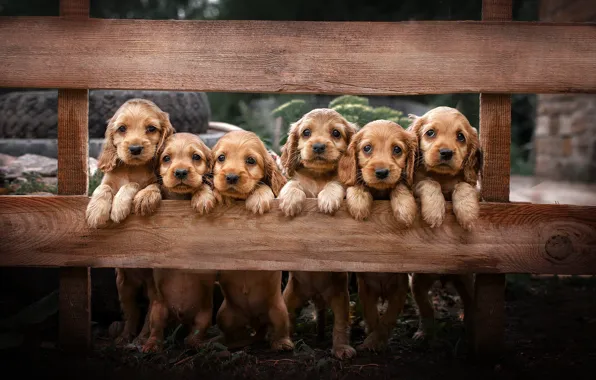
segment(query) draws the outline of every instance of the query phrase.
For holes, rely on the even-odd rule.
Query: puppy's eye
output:
[[[367,145],[363,147],[363,151],[366,153],[371,153],[372,151],[372,147],[371,145]]]
[[[311,136],[311,130],[309,129],[305,129],[302,133],[304,137],[308,137]]]
[[[394,146],[393,150],[393,154],[400,154],[402,151],[402,149],[398,146]]]
[[[431,137],[435,136],[435,131],[432,129],[428,130],[425,134],[429,137]]]
[[[148,133],[152,133],[156,131],[158,129],[154,126],[150,125],[151,126],[148,126],[146,130]]]
[[[218,161],[221,162],[225,161],[225,155],[221,154],[223,155],[219,155],[218,157]]]
[[[162,158],[163,162],[169,162],[171,159],[169,155],[166,155]]]
[[[192,159],[192,160],[197,161],[199,161],[201,158],[201,156],[197,154],[193,154]]]
[[[465,142],[465,135],[464,137],[463,133],[459,132],[457,135],[457,140],[461,142]]]
[[[118,131],[124,133],[126,130],[126,126],[122,125],[118,128]]]
[[[254,165],[256,164],[256,160],[252,157],[248,157],[247,159],[246,157],[246,163],[249,165]]]
[[[336,129],[335,128],[332,132],[333,137],[337,138],[341,137],[341,133]]]

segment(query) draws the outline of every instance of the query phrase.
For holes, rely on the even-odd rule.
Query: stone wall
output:
[[[558,94],[554,95],[538,95],[534,140],[535,174],[539,177],[557,180],[596,182],[596,95],[588,94]],[[594,0],[541,0],[540,17],[541,21],[564,22],[591,22],[596,21],[596,8]]]

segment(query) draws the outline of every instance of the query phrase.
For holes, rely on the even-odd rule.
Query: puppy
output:
[[[291,178],[282,190],[279,196],[281,210],[288,216],[294,216],[301,213],[306,198],[318,198],[319,211],[327,213],[334,213],[340,206],[345,194],[344,188],[338,179],[337,172],[338,164],[340,159],[346,151],[351,138],[356,131],[356,127],[343,118],[340,114],[331,109],[314,109],[306,114],[299,120],[291,126],[286,143],[282,149],[281,161],[287,176]]]
[[[419,143],[418,160],[415,172],[415,194],[420,200],[422,218],[432,227],[440,226],[444,220],[446,200],[452,200],[454,213],[459,224],[466,230],[471,230],[478,217],[479,211],[479,193],[477,187],[482,161],[482,154],[476,129],[472,127],[466,117],[457,110],[449,107],[436,107],[420,117],[410,115],[413,122],[409,129],[417,135]],[[470,332],[471,310],[473,295],[473,275],[455,275],[441,276],[434,274],[413,274],[411,278],[411,288],[420,313],[420,326],[415,338],[423,338],[434,322],[434,311],[428,299],[428,292],[434,282],[440,278],[444,282],[451,282],[458,292],[463,302],[465,323]]]
[[[110,219],[116,223],[123,221],[130,213],[133,208],[138,215],[147,215],[153,213],[161,200],[161,196],[155,173],[156,154],[166,140],[174,131],[167,113],[158,108],[153,102],[141,99],[131,99],[124,103],[108,121],[103,148],[98,161],[98,167],[105,173],[102,182],[93,193],[86,211],[86,221],[91,228],[97,228],[107,223]],[[124,328],[117,342],[129,341],[136,332],[139,316],[139,310],[135,299],[138,291],[143,287],[150,298],[154,294],[152,272],[146,269],[116,269],[118,294],[125,320]],[[149,327],[146,322],[140,337],[146,336]]]
[[[295,216],[301,212],[306,198],[318,197],[319,211],[333,214],[340,206],[345,194],[344,186],[338,180],[338,165],[341,158],[345,153],[356,128],[335,111],[330,109],[315,109],[306,114],[290,128],[288,139],[282,150],[281,160],[285,171],[291,178],[280,193],[280,207],[286,216]],[[348,358],[354,356],[356,352],[350,345],[348,274],[343,272],[290,272],[288,284],[283,293],[287,307],[293,322],[295,310],[311,298],[318,310],[317,322],[320,336],[324,334],[325,306],[329,304],[334,314],[333,344],[332,351],[337,358]]]
[[[392,121],[378,120],[367,124],[352,138],[346,155],[339,162],[339,176],[343,183],[348,186],[346,200],[349,211],[355,219],[362,220],[370,215],[373,200],[390,200],[396,219],[407,226],[411,225],[417,215],[417,207],[411,188],[413,181],[417,140],[415,135]],[[386,348],[390,335],[398,317],[404,306],[408,290],[408,275],[399,273],[357,273],[358,293],[363,309],[363,314],[368,336],[358,349],[376,351]],[[377,307],[378,299],[389,302],[386,311],[380,318]]]
[[[216,317],[217,323],[228,346],[241,346],[251,341],[247,325],[256,330],[259,338],[265,334],[267,327],[271,327],[269,339],[273,350],[291,350],[294,346],[289,336],[289,324],[288,313],[282,297],[281,288],[282,271],[221,271],[219,281],[224,299]],[[254,133],[245,131],[233,131],[223,136],[213,148],[215,160],[214,169],[214,185],[217,198],[224,204],[237,200],[245,200],[247,209],[256,214],[262,214],[270,210],[271,202],[279,192],[286,181],[262,142]]]
[[[173,317],[178,321],[192,326],[190,334],[186,340],[187,344],[195,348],[203,343],[207,329],[211,326],[213,303],[213,291],[216,278],[216,271],[191,271],[155,268],[153,274],[157,293],[152,302],[150,312],[150,337],[142,348],[143,352],[152,352],[161,350],[163,342],[163,332],[169,318]],[[162,179],[163,199],[172,199],[190,200],[192,208],[200,214],[206,214],[214,208],[216,201],[211,188],[210,178],[213,159],[211,151],[198,136],[188,133],[177,133],[167,139],[160,155],[159,173]]]

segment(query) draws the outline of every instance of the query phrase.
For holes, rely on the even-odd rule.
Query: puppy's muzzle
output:
[[[324,143],[314,143],[312,146],[312,148],[313,152],[317,154],[321,154],[325,152],[326,146]]]
[[[383,168],[379,169],[375,169],[375,177],[380,180],[385,179],[389,176],[390,170],[386,168]]]
[[[453,151],[449,149],[440,149],[439,152],[439,154],[441,161],[448,161],[452,159],[453,155]]]
[[[226,178],[226,182],[231,185],[233,185],[237,184],[239,180],[239,176],[236,174],[227,174],[225,178]]]
[[[143,150],[143,146],[137,145],[133,145],[129,146],[129,152],[133,155],[140,155]]]
[[[186,179],[188,175],[188,170],[184,169],[176,169],[174,173],[174,176],[179,179],[182,180]]]

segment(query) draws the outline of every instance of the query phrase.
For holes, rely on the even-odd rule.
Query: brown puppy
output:
[[[222,331],[227,345],[238,346],[251,342],[247,325],[258,331],[257,337],[264,335],[267,327],[271,327],[269,339],[273,350],[291,350],[294,346],[289,336],[289,322],[287,310],[281,294],[281,271],[221,271],[219,282],[224,296],[224,300],[217,314],[217,324]],[[228,133],[221,138],[213,149],[215,158],[214,173],[214,183],[217,196],[223,204],[237,200],[245,200],[247,209],[256,214],[262,214],[270,210],[271,203],[286,181],[262,142],[254,133],[245,131],[236,131]]]
[[[283,147],[281,160],[287,175],[292,177],[280,193],[280,207],[286,216],[294,216],[302,211],[304,200],[308,197],[318,197],[319,211],[333,214],[340,206],[345,194],[344,186],[339,182],[337,173],[339,160],[345,153],[356,128],[335,111],[330,109],[316,109],[309,112],[291,126],[287,143]],[[287,286],[284,291],[284,298],[293,322],[295,309],[301,306],[309,299],[313,299],[318,311],[319,336],[324,332],[325,305],[329,305],[334,313],[333,345],[332,352],[337,358],[348,358],[354,356],[356,352],[349,344],[349,307],[348,274],[344,272],[291,272]]]
[[[445,213],[445,200],[452,200],[454,213],[460,225],[466,230],[471,230],[479,215],[479,194],[477,187],[482,161],[482,154],[476,129],[472,127],[467,119],[458,110],[447,107],[436,107],[420,117],[409,115],[414,120],[409,129],[417,135],[419,140],[418,165],[415,171],[415,194],[420,200],[422,217],[432,228],[442,225]],[[413,274],[411,278],[411,286],[414,298],[418,306],[420,317],[420,326],[415,338],[422,338],[434,322],[434,311],[428,299],[428,292],[434,282],[439,279],[452,282],[463,302],[465,323],[469,328],[473,295],[473,275],[457,275],[441,276],[433,274]]]
[[[155,173],[155,157],[164,142],[174,131],[167,114],[150,101],[141,99],[131,99],[123,104],[108,122],[103,149],[97,164],[104,174],[101,184],[94,191],[86,211],[86,219],[89,226],[96,229],[111,220],[117,223],[123,221],[130,213],[133,208],[137,214],[146,215],[153,213],[159,203],[161,196]],[[139,311],[135,298],[140,288],[144,288],[151,299],[153,292],[152,270],[140,269],[116,269],[118,294],[124,315],[125,325],[118,343],[129,341],[136,332],[139,316]],[[140,337],[144,337],[149,330],[146,322]]]
[[[343,183],[348,186],[346,200],[350,212],[355,219],[362,220],[370,215],[373,200],[390,200],[396,219],[407,226],[411,225],[417,215],[417,206],[411,190],[417,147],[417,137],[412,133],[406,131],[396,123],[384,120],[377,120],[367,124],[353,137],[348,149],[348,153],[340,160],[339,175]],[[377,351],[386,348],[390,335],[403,308],[408,290],[408,275],[399,273],[357,273],[359,299],[363,308],[363,314],[368,336],[358,349]],[[377,306],[378,299],[389,302],[386,311],[380,318]]]
[[[191,325],[192,329],[186,340],[186,344],[196,348],[203,342],[207,330],[211,325],[213,302],[213,290],[216,278],[216,271],[191,271],[155,268],[153,274],[157,293],[151,305],[150,320],[150,336],[143,348],[144,352],[160,351],[163,344],[163,332],[169,318],[173,316],[179,322]],[[208,213],[214,208],[216,201],[211,188],[210,178],[213,159],[211,151],[198,136],[188,133],[177,133],[166,140],[164,148],[160,155],[160,164],[159,171],[163,183],[162,188],[165,199],[177,199],[190,200],[192,208],[200,214]]]

